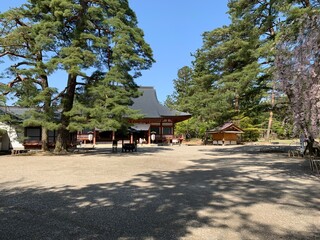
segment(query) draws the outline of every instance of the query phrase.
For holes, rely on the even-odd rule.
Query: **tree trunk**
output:
[[[267,131],[267,135],[266,140],[268,141],[270,140],[270,136],[272,128],[273,116],[273,110],[275,102],[275,81],[273,78],[272,82],[272,86],[271,101],[271,109],[269,115],[268,127]],[[274,29],[272,25],[271,24],[269,31],[272,38],[273,39],[274,39],[276,34]],[[271,15],[271,9],[270,7],[269,11],[270,17]]]
[[[48,132],[47,128],[46,128],[42,126],[41,143],[42,141],[41,150],[44,151],[48,151]]]
[[[236,115],[235,124],[238,126],[240,126],[240,119],[239,112],[240,114],[239,103],[239,95],[236,95],[235,100],[235,109]]]
[[[269,114],[269,118],[267,132],[266,140],[269,141],[270,139],[271,130],[272,126],[273,116],[273,111],[271,110]]]
[[[68,75],[68,82],[66,92],[63,96],[61,103],[62,107],[60,127],[58,129],[57,139],[56,141],[55,152],[66,152],[68,145],[70,142],[70,134],[68,128],[70,121],[70,117],[64,114],[68,112],[72,109],[75,95],[75,91],[77,83],[76,81],[77,75],[73,73]],[[77,40],[81,38],[80,36],[84,31],[85,21],[86,21],[84,16],[86,15],[88,8],[88,1],[84,0],[80,0],[79,3],[81,7],[81,11],[79,11],[79,15],[76,17],[79,19],[76,23],[76,26],[74,39],[76,39],[75,46],[82,48],[85,44]]]
[[[65,124],[62,124],[58,131],[56,139],[55,147],[54,152],[56,153],[60,153],[67,152],[68,143],[69,137],[69,131],[67,129]]]
[[[48,128],[42,125],[42,130],[41,139],[42,143],[41,148],[42,151],[48,151]],[[50,115],[51,100],[51,96],[49,95],[47,95],[44,100],[44,102],[43,109],[46,115],[46,116]],[[49,87],[47,75],[42,75],[41,78],[41,83],[42,89],[43,91],[47,89]],[[42,60],[42,55],[40,52],[40,54]]]
[[[69,130],[67,129],[69,125],[70,121],[70,117],[65,115],[65,113],[71,110],[73,106],[74,96],[75,96],[76,80],[77,76],[75,75],[69,74],[68,79],[68,83],[67,87],[66,92],[63,96],[62,101],[62,106],[63,108],[61,113],[60,126],[58,129],[57,137],[54,152],[60,153],[62,152],[66,152],[67,150],[68,145],[69,141]]]
[[[273,117],[273,110],[275,102],[275,82],[273,81],[272,91],[271,96],[271,109],[269,115],[268,127],[267,132],[267,136],[266,138],[268,142],[270,139],[270,135],[272,127]]]

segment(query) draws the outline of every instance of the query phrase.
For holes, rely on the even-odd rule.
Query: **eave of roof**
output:
[[[211,130],[207,131],[207,133],[212,133],[210,134],[215,133],[229,133],[242,134],[245,132],[241,131],[209,131]]]

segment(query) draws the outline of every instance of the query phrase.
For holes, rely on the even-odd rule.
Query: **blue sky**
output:
[[[137,25],[145,32],[145,39],[150,45],[153,50],[154,58],[156,60],[151,69],[142,72],[143,76],[136,80],[138,85],[155,87],[159,101],[164,102],[167,96],[173,93],[173,80],[177,78],[177,71],[184,66],[190,66],[193,59],[192,55],[202,44],[202,35],[205,31],[209,31],[221,26],[229,23],[229,19],[226,13],[228,9],[227,4],[228,0],[200,0],[196,1],[192,0],[129,0],[130,7],[134,10],[137,16],[139,24]],[[25,0],[7,0],[0,3],[0,13],[26,2]]]
[[[202,35],[205,31],[209,31],[227,24],[230,22],[227,13],[227,0],[200,0],[196,1],[192,0],[129,0],[130,7],[136,12],[140,28],[142,28],[145,34],[145,39],[151,46],[156,62],[150,70],[144,71],[142,76],[137,81],[138,85],[150,86],[154,86],[156,90],[159,101],[164,102],[167,96],[173,93],[173,80],[177,78],[177,71],[184,66],[190,66],[193,59],[190,53],[193,53],[202,46]]]

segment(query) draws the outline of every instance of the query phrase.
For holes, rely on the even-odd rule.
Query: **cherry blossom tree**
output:
[[[315,137],[319,134],[320,112],[320,64],[319,60],[320,54],[320,15],[317,13],[310,13],[303,16],[297,24],[298,34],[296,34],[292,31],[284,33],[280,38],[277,47],[277,52],[275,60],[275,74],[279,81],[281,87],[288,97],[290,108],[293,113],[296,130],[302,130],[306,135]]]

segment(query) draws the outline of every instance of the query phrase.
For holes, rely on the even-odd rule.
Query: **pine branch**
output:
[[[86,86],[87,84],[86,83],[76,82],[76,85]]]
[[[18,76],[12,81],[8,83],[8,86],[11,88],[16,84],[20,82],[26,81],[31,79],[27,78],[25,78],[20,75],[16,75]],[[32,81],[35,83],[41,85],[41,81],[35,80]]]
[[[28,57],[27,56],[14,53],[13,52],[5,51],[6,52],[2,52],[0,55],[0,57],[4,57],[4,56],[8,55],[16,57],[24,58],[27,59]]]
[[[17,48],[22,47],[20,48],[26,47],[28,47],[22,44],[20,45],[12,45],[6,44],[4,45],[0,45],[1,48]]]
[[[21,62],[20,62],[14,65],[11,66],[14,68],[18,68],[20,66],[25,65],[32,66],[36,66],[36,64],[34,63],[29,62],[25,61]]]
[[[16,18],[14,19],[17,24],[18,25],[22,26],[29,27],[29,26],[20,20],[21,19]]]
[[[1,52],[0,57],[2,57],[8,55],[10,53],[7,51],[2,53]]]
[[[25,80],[25,78],[24,78],[19,75],[14,79],[14,80],[8,83],[8,86],[11,88],[17,83],[21,82]]]
[[[0,97],[1,95],[5,96],[9,94],[10,92],[11,91],[8,91],[1,93]],[[5,86],[7,84],[0,83],[0,85]]]

